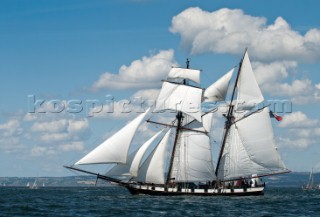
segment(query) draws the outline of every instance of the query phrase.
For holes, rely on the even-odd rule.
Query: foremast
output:
[[[176,116],[177,120],[177,124],[175,137],[173,147],[171,156],[169,166],[167,178],[166,183],[167,186],[171,181],[173,179],[171,178],[172,174],[172,171],[174,159],[176,152],[177,145],[179,137],[179,134],[181,129],[183,117],[183,115],[181,111],[178,111]],[[187,59],[186,64],[186,68],[189,69],[189,66],[190,62],[188,58]],[[183,79],[183,84],[186,84],[186,79]]]

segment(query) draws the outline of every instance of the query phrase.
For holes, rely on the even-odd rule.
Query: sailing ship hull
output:
[[[246,188],[224,189],[218,189],[212,188],[204,189],[176,188],[154,187],[155,186],[145,185],[129,185],[125,187],[130,191],[131,194],[144,194],[148,195],[167,196],[187,195],[202,196],[254,196],[263,195],[264,193],[264,187],[250,187]]]

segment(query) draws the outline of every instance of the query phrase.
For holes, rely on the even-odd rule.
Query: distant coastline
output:
[[[96,176],[66,176],[66,177],[0,177],[0,187],[26,187],[28,182],[33,183],[36,178],[37,178],[37,182],[40,187],[92,187],[96,186]],[[268,177],[264,177],[263,179],[269,187],[300,187],[308,181],[309,172],[293,172],[288,174]],[[320,184],[320,173],[314,173],[314,180],[315,184]],[[102,180],[98,180],[97,186],[111,186],[110,184]]]
[[[38,183],[39,187],[86,187],[95,186],[96,184],[96,177],[94,176],[68,176],[64,177],[0,177],[0,187],[26,187],[28,183],[33,183],[36,178]],[[98,180],[97,185],[98,186],[109,186],[109,184],[101,180]]]

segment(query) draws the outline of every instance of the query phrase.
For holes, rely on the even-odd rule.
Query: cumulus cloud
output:
[[[30,133],[33,136],[29,138],[30,142],[36,145],[29,151],[31,156],[35,156],[39,157],[47,155],[56,155],[62,152],[75,151],[82,151],[84,148],[84,141],[88,139],[91,135],[91,131],[89,125],[88,119],[85,118],[81,119],[76,119],[71,116],[68,117],[64,114],[61,115],[51,116],[50,115],[46,118],[40,114],[40,119],[34,118],[26,122],[34,121],[33,122],[30,128]]]
[[[145,90],[140,90],[133,94],[129,99],[125,99],[117,101],[107,102],[105,104],[90,108],[89,115],[91,117],[101,118],[120,119],[129,119],[134,117],[141,113],[146,111],[149,107],[153,110],[155,103],[161,89],[143,89]]]
[[[275,96],[288,96],[292,97],[299,96],[305,96],[309,94],[313,91],[312,83],[311,80],[307,79],[300,80],[298,79],[296,80],[294,80],[291,84],[289,83],[281,83],[277,82],[273,83],[269,83],[267,87],[266,85],[264,88],[268,93],[270,93]]]
[[[90,135],[90,131],[88,121],[87,119],[76,120],[70,119],[69,120],[65,119],[60,119],[62,120],[55,120],[43,122],[36,122],[32,125],[31,129],[34,131],[40,132],[39,138],[42,142],[49,143],[53,143],[65,141],[65,142],[70,141],[78,140],[82,140],[86,139]]]
[[[0,130],[2,137],[6,137],[19,135],[24,130],[20,127],[20,123],[19,121],[15,119],[10,119],[12,120],[9,120],[5,123],[0,125]]]
[[[314,85],[311,80],[306,78],[300,79],[295,79],[290,83],[285,80],[291,76],[296,74],[298,66],[297,62],[293,61],[276,61],[271,63],[253,62],[252,64],[255,74],[257,80],[263,92],[272,95],[270,96],[285,97],[289,97],[292,103],[297,104],[320,103],[320,89],[318,88],[318,84]]]
[[[289,76],[290,72],[294,71],[294,73],[297,69],[298,64],[294,61],[275,61],[270,63],[254,62],[252,64],[257,81],[263,88],[263,84],[267,84],[287,78]]]
[[[23,114],[17,117],[9,119],[4,123],[0,123],[0,150],[4,150],[6,153],[23,152],[25,156],[33,156],[56,155],[68,151],[83,151],[84,143],[90,137],[91,133],[88,118],[79,118],[65,111],[58,113],[53,113],[49,112],[45,113],[38,112]]]
[[[283,121],[278,125],[281,127],[288,127],[292,128],[296,127],[300,128],[307,127],[314,127],[320,122],[316,119],[312,119],[308,118],[306,114],[300,111],[298,111],[286,115],[283,117]]]
[[[84,143],[81,141],[77,141],[73,142],[60,145],[59,148],[60,149],[64,151],[80,151],[84,150]]]
[[[278,140],[278,144],[282,146],[293,147],[301,148],[303,149],[309,147],[311,145],[316,143],[316,140],[308,138],[286,138],[280,137]]]
[[[116,74],[108,72],[103,73],[97,81],[92,85],[91,89],[95,91],[101,89],[124,89],[145,88],[156,87],[161,85],[161,79],[164,79],[171,67],[175,64],[174,57],[174,52],[171,48],[170,50],[161,50],[158,54],[152,55],[148,57],[145,56],[138,60],[133,61],[129,66],[123,65],[120,68],[118,73]]]
[[[19,121],[15,119],[9,119],[6,123],[0,124],[0,149],[2,149],[6,151],[7,152],[13,152],[24,147],[20,140],[20,136],[22,135],[23,131],[23,129]]]
[[[311,29],[305,35],[293,30],[287,22],[281,17],[276,18],[273,24],[267,26],[267,19],[263,17],[256,17],[245,14],[241,9],[231,9],[225,8],[212,12],[205,11],[197,7],[186,9],[172,19],[172,24],[170,28],[171,32],[179,34],[181,38],[181,43],[182,47],[188,50],[193,54],[209,52],[238,54],[243,52],[247,46],[256,59],[263,61],[271,61],[280,59],[284,60],[301,61],[318,61],[320,56],[320,29]]]
[[[54,150],[54,149],[50,147],[40,146],[35,146],[37,147],[33,147],[30,152],[31,156],[35,156],[40,157],[46,155],[52,155],[56,154],[56,150]]]
[[[279,127],[286,129],[286,133],[281,136],[277,139],[279,145],[284,146],[291,147],[306,148],[312,145],[317,144],[320,138],[320,134],[319,119],[312,119],[308,117],[304,112],[299,111],[289,114],[285,115],[282,122],[280,122]]]
[[[67,122],[69,122],[65,119],[61,119],[59,120],[55,120],[48,122],[36,122],[32,124],[31,130],[37,132],[57,132],[65,131],[67,126]]]
[[[307,148],[313,145],[317,145],[320,138],[320,134],[318,134],[320,128],[318,127],[315,128],[298,128],[288,129],[287,133],[284,135],[277,138],[277,144],[280,146],[284,146],[292,148],[303,148],[301,149]]]
[[[298,79],[294,80],[290,83],[286,82],[280,83],[282,82],[278,81],[263,83],[261,87],[264,92],[268,93],[272,96],[285,97],[289,97],[292,103],[297,104],[304,105],[302,104],[319,103],[320,101],[320,91],[313,85],[311,80],[307,79]]]
[[[160,92],[160,89],[143,89],[145,90],[140,90],[135,93],[132,97],[133,98],[140,98],[146,101],[151,100],[156,100]]]

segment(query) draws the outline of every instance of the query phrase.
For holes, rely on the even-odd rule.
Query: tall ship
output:
[[[198,195],[202,196],[233,195],[260,195],[264,193],[265,186],[260,177],[286,173],[290,172],[285,166],[278,152],[275,142],[271,119],[272,113],[267,106],[262,106],[264,99],[253,72],[247,50],[246,50],[239,64],[211,85],[207,89],[200,88],[200,70],[190,69],[188,59],[185,68],[173,68],[169,71],[167,79],[163,83],[153,111],[148,110],[137,117],[74,164],[63,166],[69,169],[93,175],[100,179],[115,183],[127,189],[133,194],[164,195]],[[219,117],[224,120],[224,127],[218,153],[213,153],[214,149],[212,145],[213,135],[212,125],[213,115],[217,108],[205,111],[202,106],[207,103],[222,105],[227,109]],[[133,148],[132,142],[137,135],[137,130],[142,123],[155,127],[160,130],[150,138]],[[92,164],[110,164],[114,166],[103,174],[83,169],[82,165],[89,165]],[[229,87],[232,77],[234,85]]]

